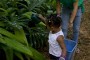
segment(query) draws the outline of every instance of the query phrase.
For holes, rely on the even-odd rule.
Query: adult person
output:
[[[61,18],[62,18],[62,30],[64,34],[64,38],[66,39],[67,38],[67,32],[68,32],[68,25],[72,26],[73,25],[73,39],[75,42],[78,42],[78,36],[79,36],[80,21],[81,22],[82,13],[84,12],[84,5],[83,5],[83,0],[56,0],[56,12],[57,12],[57,15],[58,17],[61,15]],[[61,10],[61,7],[62,7],[62,10]],[[61,12],[62,11],[62,12]],[[61,14],[60,13],[61,13]]]

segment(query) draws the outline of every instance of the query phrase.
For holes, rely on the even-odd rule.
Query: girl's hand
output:
[[[60,14],[57,14],[57,17],[61,17]]]
[[[65,58],[64,57],[60,57],[59,60],[65,60]]]

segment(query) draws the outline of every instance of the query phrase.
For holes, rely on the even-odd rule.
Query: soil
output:
[[[85,11],[82,17],[82,20],[80,30],[79,38],[78,47],[80,51],[78,52],[80,53],[75,53],[74,60],[90,60],[90,1],[89,0],[85,0],[84,4],[85,2]],[[47,59],[48,60],[49,60],[49,56],[48,58],[49,54],[48,56],[48,51],[47,47],[43,49],[44,52],[43,53]]]

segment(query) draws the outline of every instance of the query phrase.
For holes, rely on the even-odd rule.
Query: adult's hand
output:
[[[73,26],[73,21],[70,21],[69,24],[69,28],[72,28]]]

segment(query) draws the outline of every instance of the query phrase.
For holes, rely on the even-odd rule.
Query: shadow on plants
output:
[[[0,60],[6,60],[6,57],[4,56],[6,56],[4,51],[2,50],[4,49],[0,49]]]

